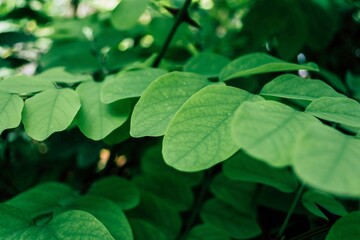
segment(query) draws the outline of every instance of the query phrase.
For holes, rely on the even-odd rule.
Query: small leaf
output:
[[[335,223],[331,228],[327,236],[326,235],[326,240],[351,240],[358,239],[360,235],[360,211],[356,211],[344,216],[337,221]]]
[[[279,97],[292,99],[305,100],[311,101],[321,97],[346,97],[343,95],[338,93],[332,88],[321,80],[311,79],[305,79],[295,75],[291,74],[284,74],[274,79],[265,85],[262,89],[260,94],[262,95]]]
[[[91,76],[87,75],[75,75],[68,72],[66,72],[64,67],[55,67],[47,70],[35,76],[36,79],[40,79],[43,81],[47,81],[59,83],[73,84],[81,82],[88,81],[92,79]]]
[[[121,126],[128,118],[130,114],[131,109],[130,100],[125,100],[119,101],[112,104],[103,104],[100,100],[101,83],[95,82],[84,82],[78,86],[77,91],[80,97],[81,101],[81,107],[79,112],[76,118],[79,128],[83,133],[87,137],[94,140],[98,140],[102,139],[108,135],[114,130]]]
[[[252,53],[240,57],[234,60],[221,70],[219,78],[221,81],[225,81],[234,78],[242,77],[257,74],[276,72],[289,71],[303,70],[314,71],[320,71],[315,63],[310,63],[302,65],[285,62],[281,60],[264,53]]]
[[[119,177],[107,177],[99,180],[94,183],[89,190],[87,194],[90,195],[100,196],[109,199],[113,201],[123,209],[127,210],[133,208],[139,204],[140,198],[140,194],[138,190],[135,185],[131,182]]]
[[[22,115],[22,119],[26,132],[33,138],[39,141],[42,141],[49,137],[52,133],[62,131],[66,129],[70,125],[80,108],[80,102],[79,97],[76,92],[70,89],[48,89],[26,100]]]
[[[302,197],[302,202],[305,208],[306,208],[312,213],[317,216],[325,219],[328,220],[328,219],[324,213],[319,209],[318,205],[323,207],[324,208],[328,211],[334,214],[339,216],[343,216],[347,214],[347,211],[342,204],[330,195],[323,192],[312,190],[308,190],[310,191],[305,192]]]
[[[182,182],[172,178],[165,178],[157,176],[151,176],[144,175],[134,178],[135,183],[141,190],[156,196],[161,196],[161,200],[162,200],[167,204],[176,210],[181,211],[186,210],[190,208],[193,201],[193,195],[190,186],[186,185]],[[168,190],[171,189],[171,191]]]
[[[135,26],[138,20],[141,15],[145,10],[149,2],[149,0],[122,0],[113,11],[110,18],[111,22],[116,29],[121,30],[126,30],[130,29]]]
[[[360,168],[360,163],[357,158],[360,154],[360,140],[350,136],[345,135],[332,128],[322,125],[317,124],[310,126],[300,138],[294,150],[293,159],[293,166],[296,173],[303,181],[312,186],[324,191],[343,196],[360,197],[360,180],[359,176]]]
[[[243,181],[249,182],[260,183],[274,187],[281,191],[286,192],[294,192],[297,188],[298,182],[296,177],[291,172],[284,168],[275,168],[270,166],[263,162],[253,158],[241,151],[234,155],[223,164],[223,170],[225,175],[229,178],[234,180]]]
[[[223,231],[217,228],[214,228],[212,225],[208,224],[203,224],[197,226],[192,229],[187,239],[190,240],[230,240],[230,237]]]
[[[20,124],[21,120],[21,114],[24,104],[23,100],[18,96],[4,91],[0,90],[0,134],[6,129],[14,128],[18,126]]]
[[[13,76],[11,77],[10,77],[0,81],[0,89],[11,93],[22,94],[26,94],[40,92],[49,89],[54,89],[55,85],[49,81],[47,81],[33,77],[23,76]]]
[[[154,225],[149,222],[143,220],[137,219],[130,219],[130,222],[134,237],[134,239],[139,239],[139,240],[143,239],[150,240],[167,240],[166,235]]]
[[[184,67],[184,71],[189,72],[197,73],[210,78],[213,77],[218,77],[219,74],[222,68],[226,66],[230,61],[229,59],[220,55],[210,52],[204,52],[193,56],[185,65]]]
[[[104,142],[109,145],[114,145],[122,142],[130,138],[131,137],[129,131],[130,133],[130,118],[128,118],[125,123],[118,128],[113,131],[103,139]]]
[[[135,97],[140,97],[145,89],[147,88],[150,83],[167,72],[164,70],[160,69],[146,68],[148,69],[135,70],[137,71],[122,72],[114,76],[110,76],[106,78],[102,86],[101,93],[101,101],[104,103],[111,103],[123,99]]]
[[[196,171],[208,168],[228,158],[238,150],[231,137],[231,133],[230,124],[233,114],[240,104],[245,101],[257,101],[262,100],[262,98],[237,88],[225,86],[214,85],[206,87],[195,94],[187,101],[176,114],[170,124],[163,141],[163,154],[165,162],[169,165],[181,171]]]
[[[50,182],[41,184],[19,194],[6,202],[6,204],[10,205],[17,208],[21,209],[28,213],[32,218],[38,215],[53,211],[57,207],[61,206],[60,202],[69,198],[71,198],[74,192],[69,186],[62,184],[54,182]]]
[[[250,239],[259,235],[261,231],[253,216],[250,216],[237,210],[237,209],[229,205],[224,203],[217,199],[209,199],[205,204],[201,213],[201,217],[205,223],[210,225],[214,228],[218,229],[224,232],[233,238]]]
[[[232,131],[233,137],[239,147],[243,147],[245,152],[255,158],[265,162],[274,167],[282,167],[290,165],[292,151],[295,145],[298,136],[309,123],[318,122],[317,119],[305,113],[297,111],[281,103],[273,101],[262,101],[260,102],[247,102],[240,106],[235,113],[232,123]]]
[[[319,118],[351,126],[355,127],[360,128],[360,104],[356,101],[352,99],[348,98],[339,98],[323,97],[325,98],[320,98],[314,101],[306,108],[306,112],[315,116]]]
[[[164,134],[172,118],[188,98],[198,91],[211,83],[203,76],[192,73],[172,72],[162,76],[150,84],[150,85],[145,91],[135,106],[131,119],[131,128],[130,133],[132,137],[155,136],[160,136]]]
[[[115,239],[128,240],[132,240],[133,238],[131,229],[128,221],[125,215],[119,206],[107,199],[95,196],[84,196],[77,199],[69,205],[68,204],[67,208],[85,211],[89,213],[98,219],[108,230]]]

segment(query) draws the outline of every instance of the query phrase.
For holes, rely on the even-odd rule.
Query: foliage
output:
[[[1,196],[0,213],[0,238],[5,239],[215,239],[309,239],[316,236],[320,239],[355,239],[359,236],[360,164],[358,160],[360,145],[360,83],[359,46],[355,39],[359,38],[360,9],[357,1],[323,0],[223,0],[114,0],[102,5],[93,0],[53,1],[28,0],[1,3],[0,57],[0,179]]]

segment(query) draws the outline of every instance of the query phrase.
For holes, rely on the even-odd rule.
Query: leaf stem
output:
[[[152,65],[154,68],[158,67],[165,54],[168,49],[173,38],[178,28],[184,19],[184,16],[186,16],[187,10],[190,5],[192,0],[186,0],[183,6],[179,12],[176,16],[175,21],[173,25],[159,54],[154,61]]]
[[[285,219],[276,237],[278,239],[282,239],[282,237],[286,228],[293,213],[300,199],[300,198],[305,186],[305,183],[302,183],[299,188],[294,199],[292,203]]]

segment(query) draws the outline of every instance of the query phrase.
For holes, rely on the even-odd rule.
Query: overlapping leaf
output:
[[[335,223],[330,230],[327,236],[326,235],[326,240],[336,240],[340,239],[345,240],[352,240],[357,239],[360,235],[360,211],[356,211],[344,216],[337,221]]]
[[[17,127],[20,124],[21,120],[21,114],[24,104],[23,100],[18,96],[4,91],[0,89],[0,134],[6,129],[13,128]]]
[[[215,85],[206,87],[195,94],[187,101],[176,114],[170,124],[163,140],[163,154],[165,162],[169,165],[179,170],[186,171],[196,171],[208,168],[226,159],[236,152],[237,148],[231,136],[231,121],[233,114],[240,104],[245,101],[258,101],[263,99],[259,96],[253,95],[243,90],[231,87]]]
[[[122,0],[113,11],[111,15],[111,22],[116,29],[121,30],[127,30],[131,28],[136,24],[138,19],[143,12],[144,12],[149,1],[150,0],[135,0],[137,1],[129,0]]]
[[[294,99],[311,101],[321,97],[346,97],[343,95],[338,93],[332,88],[321,80],[311,79],[305,79],[295,75],[291,74],[284,74],[274,79],[265,85],[262,89],[260,94],[263,95]]]
[[[214,228],[212,225],[208,224],[201,224],[203,225],[199,225],[193,228],[190,233],[188,239],[191,240],[230,240],[230,237],[223,231],[217,228]]]
[[[302,65],[285,62],[281,60],[264,53],[252,53],[240,57],[234,60],[222,69],[219,77],[221,81],[225,81],[234,78],[242,77],[257,74],[268,73],[272,72],[293,71],[298,70],[319,71],[317,65],[313,63],[310,63]]]
[[[36,79],[40,79],[44,81],[54,82],[59,83],[74,84],[80,82],[88,81],[92,79],[91,76],[87,75],[77,75],[71,74],[65,71],[65,67],[54,67],[56,68],[51,68],[37,75],[36,74]]]
[[[318,122],[318,120],[310,115],[295,110],[281,103],[273,101],[263,101],[259,102],[246,102],[236,111],[232,123],[232,131],[233,137],[239,147],[243,147],[246,152],[252,156],[269,164],[276,167],[282,167],[290,165],[292,151],[296,143],[298,136],[309,123]]]
[[[106,78],[102,86],[101,93],[101,99],[103,103],[111,103],[122,99],[136,97],[140,97],[143,92],[148,86],[149,84],[157,78],[166,73],[166,70],[158,69],[148,68],[135,71],[123,72],[114,76],[110,76]]]
[[[80,100],[78,94],[74,91],[70,89],[48,89],[26,100],[22,116],[22,120],[26,132],[33,138],[39,141],[46,140],[52,133],[65,130],[70,125],[80,108]]]
[[[345,196],[360,197],[360,180],[359,176],[360,168],[360,163],[357,158],[360,154],[360,140],[350,136],[345,135],[332,128],[322,125],[317,124],[310,126],[300,138],[294,150],[293,161],[293,166],[296,173],[304,182],[321,190],[331,193]]]
[[[211,83],[204,77],[200,75],[192,73],[172,72],[160,77],[151,84],[145,91],[135,106],[131,119],[131,129],[130,133],[133,137],[154,136],[160,136],[164,134],[172,118],[188,98],[198,91]]]
[[[25,94],[34,93],[42,91],[49,89],[53,89],[56,87],[55,86],[52,82],[41,79],[38,79],[34,77],[22,76],[14,76],[10,77],[0,81],[0,89],[12,93],[21,94]]]

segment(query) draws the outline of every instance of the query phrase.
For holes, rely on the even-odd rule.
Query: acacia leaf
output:
[[[83,75],[77,74],[77,75],[69,73],[70,72],[65,71],[65,67],[56,67],[48,69],[47,70],[35,76],[36,79],[40,79],[44,81],[47,81],[59,83],[74,84],[80,82],[88,81],[92,79],[91,76],[87,75]]]
[[[80,100],[78,94],[71,89],[48,89],[26,100],[22,115],[22,120],[26,133],[37,141],[42,141],[49,137],[52,133],[65,130],[72,122],[80,108]]]
[[[149,0],[122,0],[116,7],[112,12],[110,20],[114,27],[119,30],[126,30],[130,29],[135,26],[138,20],[141,15],[145,10],[149,2]]]
[[[293,74],[285,74],[277,77],[265,85],[262,89],[260,94],[262,95],[279,97],[293,99],[302,100],[306,100],[311,101],[321,97],[345,97],[345,96],[337,92],[327,84],[320,80],[312,79],[305,79]]]
[[[91,139],[95,140],[99,140],[104,138],[108,135],[114,130],[121,126],[128,118],[130,114],[131,110],[131,105],[129,100],[124,100],[118,101],[112,104],[106,104],[102,103],[100,99],[101,83],[95,82],[85,82],[80,84],[76,90],[80,97],[81,103],[81,107],[76,117],[76,120],[80,130],[82,131],[85,136]]]
[[[158,227],[154,225],[150,222],[139,219],[133,218],[134,219],[130,219],[130,222],[134,237],[134,239],[138,239],[155,240],[167,240],[165,233],[162,232]]]
[[[326,97],[317,99],[310,103],[306,109],[306,112],[315,116],[319,118],[351,126],[355,127],[360,128],[360,104],[356,101],[352,99],[348,98],[339,98]]]
[[[55,86],[52,82],[40,79],[38,79],[34,77],[25,76],[19,75],[21,76],[12,76],[3,80],[0,81],[0,89],[11,93],[22,94],[26,94],[40,92],[49,89],[53,89],[56,87]]]
[[[230,240],[230,237],[223,231],[217,228],[214,228],[212,225],[208,224],[200,224],[202,225],[195,226],[191,231],[188,237],[189,240]]]
[[[239,147],[243,147],[244,151],[255,158],[265,162],[270,165],[276,167],[284,167],[290,165],[292,150],[294,147],[298,136],[309,123],[318,122],[317,119],[305,113],[297,111],[281,103],[273,101],[262,101],[258,102],[246,102],[239,107],[235,113],[232,123],[232,134],[235,141]]]
[[[313,63],[309,63],[302,65],[291,63],[286,62],[264,53],[252,53],[250,54],[244,55],[234,60],[224,67],[220,73],[219,79],[222,81],[226,81],[230,79],[235,78],[258,74],[275,72],[290,71],[302,70],[315,71],[319,71],[318,66]]]
[[[122,72],[116,75],[110,76],[106,78],[102,86],[101,93],[101,101],[104,103],[111,103],[123,99],[135,97],[140,97],[143,92],[148,86],[150,83],[167,72],[165,70],[159,69],[148,68],[134,71]]]
[[[360,162],[357,160],[360,153],[360,140],[354,137],[345,135],[330,127],[320,124],[309,126],[299,139],[294,149],[293,158],[293,166],[296,173],[304,182],[314,187],[327,192],[340,195],[360,197],[360,178],[358,177],[360,170]]]
[[[165,162],[169,165],[181,171],[196,171],[205,169],[225,160],[237,151],[237,148],[231,137],[231,121],[233,114],[240,104],[245,101],[257,101],[262,100],[262,98],[237,88],[225,86],[214,85],[206,87],[193,95],[181,108],[176,114],[170,124],[163,140],[163,154]]]
[[[358,239],[360,235],[360,211],[356,211],[344,216],[337,221],[335,223],[330,229],[327,236],[326,235],[326,240],[339,240],[337,239],[346,240],[351,240]]]
[[[144,92],[135,106],[133,112],[131,119],[131,126],[130,133],[132,137],[155,136],[160,136],[164,134],[172,118],[188,98],[198,91],[211,83],[204,77],[200,75],[192,73],[175,72],[171,72],[160,77],[150,84],[148,88]]]
[[[23,100],[19,96],[11,94],[11,93],[0,90],[0,134],[6,129],[14,128],[16,127],[20,124],[21,120],[21,113],[23,109],[24,104]]]

